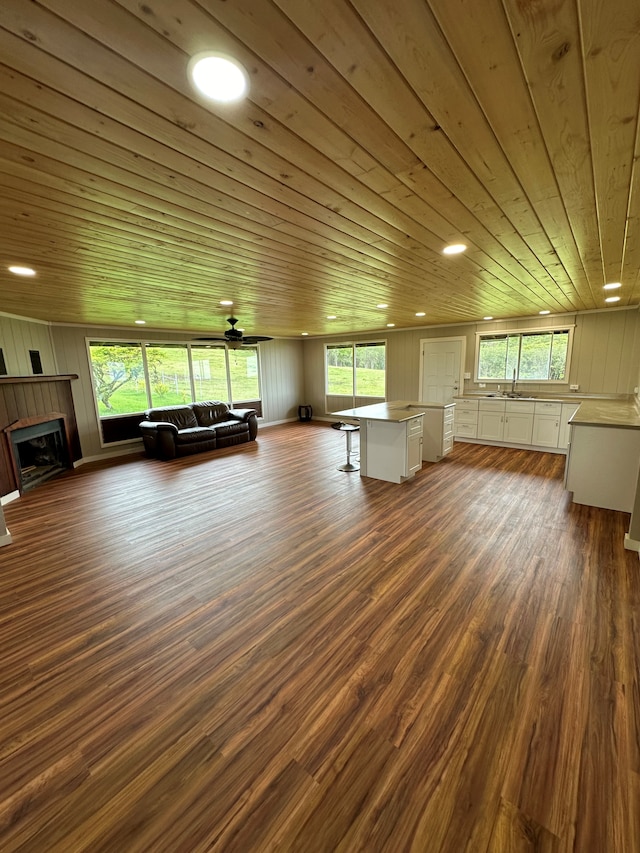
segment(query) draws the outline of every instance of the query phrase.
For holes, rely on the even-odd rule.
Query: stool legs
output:
[[[352,447],[352,431],[346,431],[346,439],[347,461],[344,465],[339,466],[337,470],[348,472],[356,471],[360,470],[360,465],[356,463],[351,463]]]

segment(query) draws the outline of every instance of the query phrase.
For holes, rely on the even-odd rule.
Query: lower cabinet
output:
[[[504,435],[504,440],[521,444],[530,444],[536,442],[532,442],[533,424],[534,418],[533,414],[529,413],[508,412],[505,414]]]
[[[579,407],[579,403],[508,399],[482,398],[475,400],[468,398],[458,398],[455,416],[455,434],[457,438],[474,439],[544,448],[567,448],[569,439],[569,421]]]

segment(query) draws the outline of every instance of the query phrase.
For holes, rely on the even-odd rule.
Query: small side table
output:
[[[360,470],[360,464],[351,462],[352,450],[352,433],[360,429],[359,425],[355,425],[342,422],[332,423],[332,428],[346,433],[346,443],[347,459],[346,463],[338,467],[338,470],[347,472],[351,472]]]

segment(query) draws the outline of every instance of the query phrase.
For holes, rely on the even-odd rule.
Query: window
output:
[[[327,344],[326,349],[326,391],[327,395],[385,398],[386,394],[386,344],[382,341],[351,344]]]
[[[183,404],[196,400],[220,400],[230,403],[250,402],[255,405],[260,402],[258,347],[244,347],[234,350],[225,347],[183,344],[110,341],[88,341],[88,346],[92,380],[98,413],[101,418],[138,414],[151,406],[158,407]]]
[[[141,343],[90,342],[89,348],[93,386],[99,415],[104,416],[142,412],[150,405],[145,379]]]
[[[513,381],[558,382],[567,383],[568,377],[573,327],[556,329],[533,330],[524,332],[508,332],[478,335],[476,381]]]

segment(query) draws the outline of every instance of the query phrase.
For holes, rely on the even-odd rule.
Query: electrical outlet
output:
[[[471,373],[469,372],[465,372],[464,375],[464,379],[466,380],[470,380],[471,378]]]
[[[479,383],[479,387],[482,388],[486,388],[486,383]]]
[[[579,384],[573,384],[571,385],[570,386],[570,390],[573,391],[578,391],[579,389]]]

